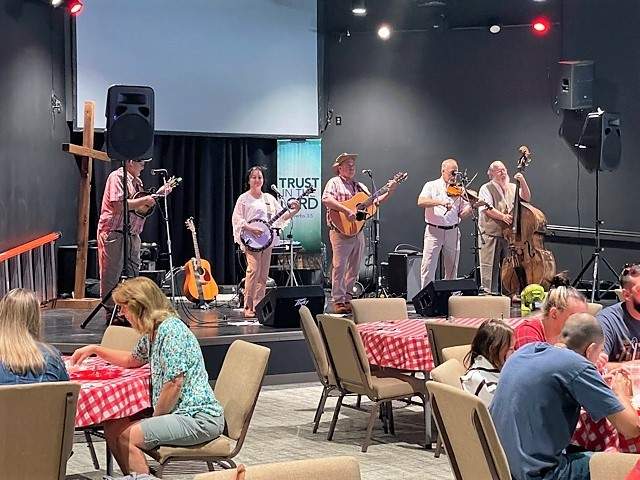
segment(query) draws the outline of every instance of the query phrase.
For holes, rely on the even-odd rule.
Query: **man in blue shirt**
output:
[[[541,342],[528,344],[519,349],[505,362],[490,410],[498,435],[507,457],[512,477],[517,480],[589,479],[589,453],[567,454],[566,449],[575,430],[581,407],[585,408],[595,422],[606,416],[621,434],[631,437],[640,436],[640,421],[630,403],[631,387],[629,379],[622,373],[614,374],[611,389],[604,381],[596,369],[594,363],[602,351],[604,338],[601,328],[593,316],[585,313],[573,314],[566,322],[561,335],[565,348]]]
[[[623,270],[619,279],[621,284],[624,301],[603,309],[597,314],[597,318],[603,330],[605,338],[604,347],[604,352],[608,357],[609,362],[619,362],[640,359],[640,348],[634,347],[640,338],[640,265],[634,264],[627,264]]]

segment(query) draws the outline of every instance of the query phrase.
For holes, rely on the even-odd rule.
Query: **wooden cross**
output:
[[[85,285],[88,247],[90,198],[92,171],[92,159],[110,162],[110,159],[105,152],[93,149],[94,143],[94,133],[95,101],[84,101],[84,110],[83,145],[78,145],[66,143],[62,144],[63,151],[80,157],[80,184],[78,204],[77,233],[77,246],[74,288],[74,299],[65,301],[58,300],[57,305],[69,308],[91,308],[100,300],[85,298]]]

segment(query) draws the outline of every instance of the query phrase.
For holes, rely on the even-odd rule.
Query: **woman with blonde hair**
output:
[[[151,371],[153,417],[148,418],[127,418],[113,420],[105,423],[105,434],[109,447],[124,473],[150,473],[143,451],[152,449],[160,445],[186,446],[200,444],[217,438],[224,429],[223,409],[215,397],[209,382],[201,350],[196,338],[181,320],[169,301],[155,283],[143,276],[124,281],[113,291],[113,299],[133,328],[143,335],[132,352],[119,351],[96,345],[88,345],[77,350],[72,357],[72,365],[81,362],[90,355],[95,354],[112,364],[127,368],[137,368],[149,362]]]
[[[69,378],[60,354],[56,349],[40,341],[41,320],[39,303],[37,298],[33,292],[21,288],[11,290],[0,302],[0,384],[16,384],[35,383],[53,381],[67,381]]]

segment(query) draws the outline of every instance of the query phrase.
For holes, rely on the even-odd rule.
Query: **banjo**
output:
[[[288,207],[284,207],[268,221],[262,219],[256,218],[253,219],[248,222],[253,227],[258,227],[262,232],[258,235],[250,233],[251,232],[242,231],[240,235],[240,239],[247,249],[254,252],[259,252],[264,250],[270,246],[274,239],[273,224],[283,215],[290,210]],[[309,187],[294,200],[299,201],[305,196],[314,192],[316,188]]]

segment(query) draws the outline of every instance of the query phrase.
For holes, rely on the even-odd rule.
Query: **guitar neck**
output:
[[[197,264],[200,265],[201,258],[196,234],[195,229],[191,231],[192,235],[192,238],[194,246],[195,256]]]
[[[270,227],[279,219],[286,213],[289,211],[289,207],[284,207],[271,218],[266,224]],[[295,200],[295,201],[299,201],[310,192],[306,191],[304,193],[298,196]]]
[[[365,208],[367,208],[372,205],[375,200],[389,191],[388,187],[385,185],[369,196],[361,205]]]

